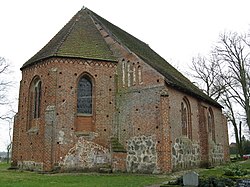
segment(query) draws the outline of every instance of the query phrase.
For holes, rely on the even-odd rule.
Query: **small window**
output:
[[[92,83],[91,78],[87,75],[83,75],[80,79],[78,83],[77,102],[77,113],[86,114],[92,114]]]
[[[182,130],[182,134],[183,136],[187,136],[190,139],[192,139],[192,134],[191,117],[191,111],[189,102],[187,98],[185,97],[184,97],[182,102],[181,103],[181,116]]]

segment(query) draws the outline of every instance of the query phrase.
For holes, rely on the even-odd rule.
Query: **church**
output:
[[[15,117],[13,135],[12,165],[20,169],[36,171],[99,171],[107,169],[113,172],[152,173],[167,173],[175,171],[201,167],[207,167],[221,164],[229,161],[229,151],[227,121],[222,112],[222,106],[205,94],[189,80],[179,72],[145,43],[86,8],[82,8],[47,44],[21,67],[22,77],[20,84],[18,111]]]

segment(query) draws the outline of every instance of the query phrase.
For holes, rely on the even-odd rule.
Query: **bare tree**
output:
[[[2,111],[4,110],[3,107],[10,107],[11,102],[9,101],[8,96],[8,92],[10,88],[12,85],[12,81],[8,80],[8,76],[10,72],[11,72],[9,68],[10,66],[7,62],[3,57],[0,57],[0,105],[2,109],[0,110]],[[10,109],[4,111],[7,113],[1,113],[0,118],[2,120],[10,119],[13,118],[9,116],[10,112],[9,114]]]
[[[250,46],[246,37],[241,36],[236,33],[225,33],[220,35],[219,41],[210,54],[208,58],[199,56],[193,59],[193,61],[191,69],[195,72],[192,76],[194,78],[203,86],[203,91],[208,95],[220,103],[224,108],[224,112],[227,117],[228,121],[233,125],[236,142],[238,150],[238,152],[242,157],[243,153],[241,136],[241,129],[242,123],[241,118],[244,116],[249,129],[250,129],[250,109],[249,102],[250,82],[249,75],[250,61],[249,56]],[[243,110],[244,115],[238,113],[237,106],[240,106]]]
[[[207,95],[211,97],[215,100],[218,101],[218,100],[225,89],[225,82],[221,77],[220,72],[221,72],[220,68],[221,68],[215,56],[211,54],[207,59],[206,57],[199,55],[192,59],[192,66],[190,67],[193,72],[193,73],[189,74],[198,81],[200,86],[199,86]]]
[[[250,93],[250,47],[245,41],[247,41],[246,36],[243,36],[236,33],[225,33],[220,35],[219,44],[215,47],[214,52],[220,64],[220,66],[224,66],[223,72],[221,74],[223,79],[226,83],[228,88],[226,90],[228,94],[235,102],[241,106],[244,112],[246,123],[250,131],[250,105],[249,101]]]
[[[223,105],[224,109],[224,113],[227,118],[228,122],[230,122],[231,123],[233,127],[236,144],[237,145],[238,154],[237,153],[236,156],[237,158],[239,154],[242,159],[243,155],[242,138],[242,121],[240,121],[240,118],[236,109],[235,108],[234,101],[232,97],[225,91],[222,95],[220,99],[220,103]]]
[[[9,128],[8,127],[9,138],[7,147],[7,162],[9,162],[11,149],[12,145],[12,130],[13,118],[15,113],[12,107],[13,102],[10,101],[9,96],[10,95],[9,91],[14,85],[13,81],[11,81],[11,77],[10,76],[12,72],[11,72],[9,63],[2,57],[0,57],[0,108],[1,106],[0,115],[0,120],[1,124],[7,125],[8,122]]]
[[[6,120],[8,121],[8,129],[9,141],[8,139],[6,150],[7,148],[7,155],[6,160],[8,164],[10,162],[10,158],[12,146],[12,130],[13,120],[14,116],[13,115],[12,119],[8,120],[10,119]]]

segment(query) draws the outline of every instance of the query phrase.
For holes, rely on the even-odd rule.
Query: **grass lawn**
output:
[[[5,163],[0,163],[0,187],[48,187],[52,186],[55,187],[142,187],[153,184],[160,184],[163,182],[173,179],[173,176],[179,177],[185,172],[178,172],[171,175],[148,175],[126,174],[110,174],[88,173],[69,173],[47,174],[39,174],[35,172],[22,171],[16,170],[8,170],[9,165]],[[223,175],[225,166],[220,166],[210,169],[200,169],[194,170],[198,172],[201,177],[211,177],[209,176],[218,177],[227,177]],[[238,162],[242,167],[250,172],[250,158],[249,160],[243,161]],[[249,174],[243,177],[250,178]]]
[[[218,166],[214,168],[210,169],[202,169],[199,173],[200,176],[208,177],[212,176],[221,177],[227,177],[224,174],[224,169],[230,165],[230,163],[229,164],[221,166]],[[232,164],[236,164],[240,165],[242,169],[245,169],[249,172],[247,173],[250,173],[250,159],[242,161],[239,161],[235,163],[231,163]],[[249,174],[247,175],[245,176],[240,177],[243,178],[249,178],[250,176]]]
[[[52,187],[50,186],[57,187],[141,187],[146,186],[152,184],[160,184],[168,179],[168,176],[158,175],[146,175],[124,174],[110,174],[88,173],[70,173],[48,174],[40,174],[33,172],[24,171],[6,170],[10,166],[5,163],[0,163],[0,186],[3,187]]]

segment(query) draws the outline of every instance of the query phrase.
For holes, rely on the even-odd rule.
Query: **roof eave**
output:
[[[41,63],[46,60],[52,58],[62,58],[67,59],[65,58],[74,59],[79,59],[90,60],[103,61],[107,62],[118,63],[118,60],[112,59],[108,59],[94,58],[80,57],[74,56],[64,55],[66,56],[62,55],[54,55],[56,56],[51,56],[43,58],[40,59],[31,63],[21,67],[20,69],[21,71],[27,68],[35,65],[39,63]]]
[[[221,109],[224,107],[217,102],[211,98],[211,100],[206,99],[203,97],[193,92],[191,92],[191,91],[177,85],[173,83],[168,81],[169,80],[165,80],[166,84],[171,87],[180,91],[186,93],[191,96],[193,96],[200,100],[208,103],[212,105]]]

